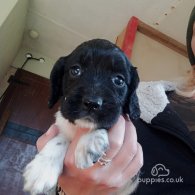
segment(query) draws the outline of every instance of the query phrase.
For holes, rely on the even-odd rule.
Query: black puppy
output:
[[[138,100],[136,93],[136,89],[138,85],[139,79],[136,69],[131,64],[125,55],[117,46],[106,40],[96,39],[84,43],[79,46],[69,55],[65,57],[61,57],[56,63],[51,73],[51,96],[49,100],[49,105],[50,109],[61,97],[61,108],[56,114],[56,123],[60,130],[60,134],[46,144],[46,145],[30,164],[27,165],[24,173],[25,181],[25,185],[24,189],[30,191],[35,194],[45,192],[56,185],[58,177],[61,173],[63,168],[63,160],[65,156],[67,148],[73,137],[77,127],[86,127],[90,129],[89,133],[82,137],[77,146],[75,153],[75,163],[78,168],[85,168],[91,166],[100,159],[102,164],[107,164],[101,159],[109,145],[107,131],[117,120],[120,115],[127,115],[132,119],[137,119],[140,115]],[[132,192],[137,184],[127,189],[118,194],[127,194]]]

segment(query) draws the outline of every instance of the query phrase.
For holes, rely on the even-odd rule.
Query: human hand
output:
[[[135,128],[131,121],[125,121],[123,117],[121,116],[116,124],[108,131],[109,135],[109,142],[110,146],[108,151],[106,153],[106,158],[112,159],[111,163],[105,166],[101,166],[97,161],[92,167],[85,169],[78,169],[75,165],[75,159],[74,152],[79,139],[88,130],[80,129],[79,128],[72,142],[69,147],[64,161],[65,165],[64,170],[62,174],[59,178],[59,184],[64,191],[69,195],[78,195],[76,194],[85,195],[103,195],[107,195],[117,191],[120,188],[131,178],[137,174],[143,164],[143,154],[142,149],[139,143],[137,143],[137,136]]]

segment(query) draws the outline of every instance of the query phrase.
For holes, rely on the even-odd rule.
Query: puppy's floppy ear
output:
[[[56,63],[55,63],[50,75],[51,88],[50,95],[48,103],[48,107],[51,108],[54,106],[54,105],[59,99],[62,95],[62,85],[64,72],[64,68],[66,63],[66,57],[62,57],[58,59]]]
[[[140,116],[140,109],[138,99],[136,92],[137,86],[138,88],[139,81],[139,77],[137,72],[137,68],[133,67],[130,63],[130,79],[131,77],[130,85],[128,87],[128,93],[125,105],[124,106],[124,114],[130,115],[129,116],[130,118],[134,120],[139,118]]]

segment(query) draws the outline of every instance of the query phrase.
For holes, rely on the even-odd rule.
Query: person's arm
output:
[[[65,167],[63,172],[59,178],[58,182],[60,186],[64,191],[68,195],[100,195],[98,194],[105,195],[111,194],[116,191],[124,185],[127,181],[138,173],[143,164],[143,154],[141,146],[137,142],[137,137],[135,128],[131,121],[125,121],[123,117],[120,117],[118,121],[109,131],[109,139],[110,147],[106,154],[106,158],[112,159],[111,163],[104,166],[100,165],[97,161],[92,167],[85,169],[80,169],[76,168],[74,158],[74,152],[78,141],[80,137],[84,134],[83,130],[79,129],[78,130],[72,142],[69,147],[64,161]],[[40,150],[46,142],[50,140],[54,135],[55,137],[57,131],[56,126],[52,126],[48,134],[40,138],[37,143],[38,150]]]

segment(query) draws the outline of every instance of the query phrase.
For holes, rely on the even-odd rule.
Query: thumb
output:
[[[68,148],[65,158],[64,163],[65,161],[66,166],[71,167],[75,167],[75,155],[74,157],[76,147],[79,140],[82,136],[88,132],[89,132],[90,129],[84,128],[78,128],[74,137],[72,141],[68,147]]]
[[[49,141],[56,136],[59,132],[59,131],[58,127],[54,124],[52,125],[51,125],[47,132],[40,137],[39,138],[36,143],[36,145],[39,152],[47,143]]]

